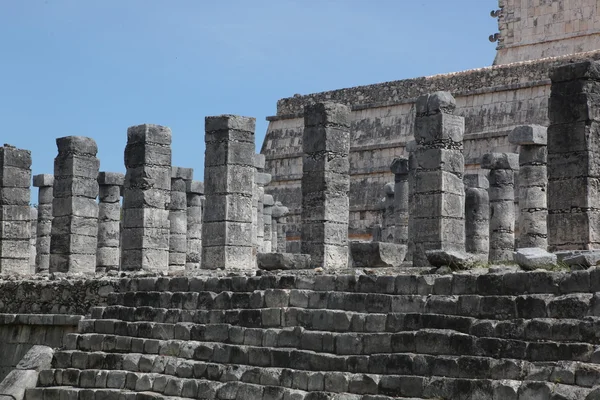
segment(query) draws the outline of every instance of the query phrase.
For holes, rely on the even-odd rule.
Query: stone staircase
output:
[[[154,398],[297,400],[347,399],[378,400],[393,399],[591,400],[600,398],[600,336],[600,293],[600,268],[568,273],[539,271],[498,274],[412,275],[384,276],[365,275],[277,276],[211,278],[189,277],[121,279],[119,291],[109,295],[107,307],[93,307],[90,318],[80,321],[78,333],[66,335],[66,347],[55,352],[52,370],[41,371],[37,388],[28,390],[27,400],[74,399],[139,399]]]

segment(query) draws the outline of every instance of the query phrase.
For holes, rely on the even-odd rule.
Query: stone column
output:
[[[385,198],[383,202],[382,235],[382,242],[394,243],[395,241],[394,235],[395,231],[395,212],[394,208],[395,204],[395,192],[394,183],[387,183],[384,187]]]
[[[416,141],[412,140],[412,141],[407,142],[405,149],[408,153],[408,188],[409,192],[408,211],[408,234],[407,253],[405,259],[407,261],[412,261],[415,245],[415,206],[414,195],[416,191],[416,181],[415,177],[417,168],[417,162],[415,156],[415,152],[417,148]]]
[[[263,195],[263,213],[264,231],[264,235],[262,251],[264,253],[272,253],[272,230],[271,232],[272,224],[272,215],[274,204],[274,200],[272,195]]]
[[[31,154],[29,150],[18,149],[13,146],[6,144],[0,148],[0,220],[2,228],[0,232],[0,272],[11,274],[29,274],[30,246],[30,210]]]
[[[34,207],[30,207],[30,248],[29,271],[30,275],[35,273],[36,253],[37,229],[38,209]]]
[[[186,270],[192,270],[199,269],[201,265],[202,247],[202,232],[203,210],[203,204],[202,200],[204,193],[204,186],[203,182],[197,181],[187,181],[187,231],[186,266]]]
[[[326,269],[348,267],[349,181],[350,119],[350,107],[334,103],[319,103],[305,106],[304,115],[303,148],[302,205],[301,253],[310,255],[312,264]]]
[[[265,245],[264,241],[267,240],[267,236],[265,232],[264,207],[265,207],[264,200],[265,199],[264,188],[271,180],[271,175],[260,171],[258,167],[255,179],[255,198],[253,201],[257,204],[256,211],[257,209],[256,225],[257,239],[256,244],[257,252],[265,252]]]
[[[58,154],[54,162],[53,218],[51,232],[50,255],[50,272],[64,272],[94,274],[96,269],[96,257],[98,226],[98,205],[97,200],[99,189],[97,181],[100,161],[96,158],[97,150],[96,142],[91,138],[76,136],[69,136],[56,139]]]
[[[145,124],[128,128],[127,134],[128,138],[125,150],[125,163],[126,171],[123,196],[123,232],[121,269],[126,271],[137,270],[168,271],[169,262],[169,241],[170,227],[168,206],[170,202],[171,180],[171,144],[172,136],[170,128],[157,125]]]
[[[189,168],[172,167],[171,184],[171,200],[169,206],[170,233],[169,238],[169,270],[184,270],[186,262],[187,236],[187,190],[188,182],[191,182],[193,177],[193,169]]]
[[[488,178],[489,182],[490,226],[489,263],[493,262],[512,261],[515,244],[515,237],[514,230],[515,226],[514,187],[514,171],[518,171],[518,154],[508,153],[488,153],[483,156],[481,164],[481,168],[490,170]]]
[[[54,176],[50,174],[40,174],[33,177],[33,186],[39,188],[38,195],[38,216],[36,246],[36,273],[45,272],[49,272],[49,260],[52,222],[52,211]]]
[[[111,172],[102,172],[98,173],[99,194],[98,225],[98,246],[96,254],[96,272],[112,271],[120,270],[120,248],[121,192],[124,181],[124,174]]]
[[[394,243],[407,245],[408,243],[409,196],[409,189],[408,176],[409,172],[408,163],[408,159],[404,157],[394,158],[390,166],[391,172],[395,174],[394,193],[395,238]]]
[[[273,226],[273,241],[272,246],[273,252],[283,253],[287,253],[286,244],[287,240],[286,235],[286,217],[290,211],[287,207],[283,206],[281,202],[276,202],[272,212]]]
[[[527,248],[536,247],[546,250],[548,246],[547,218],[548,214],[547,205],[547,128],[539,125],[529,125],[515,128],[509,136],[509,141],[520,146],[519,155],[519,172],[518,183],[519,213],[518,220],[519,234],[517,240],[518,248]]]
[[[468,174],[464,176],[465,192],[465,221],[466,251],[477,256],[480,261],[487,263],[489,256],[489,244],[490,226],[489,221],[490,207],[488,190],[489,186],[488,178],[481,174]]]
[[[600,63],[594,60],[557,67],[551,73],[551,92],[548,112],[550,123],[547,133],[548,157],[547,171],[548,175],[548,241],[550,251],[596,249],[600,248],[600,174],[598,167],[600,156],[600,143],[598,139],[600,132]]]
[[[255,171],[255,118],[228,115],[205,117],[206,143],[204,182],[205,186],[206,206],[202,228],[202,269],[254,269],[256,265],[256,250],[253,244],[253,231],[252,206]]]
[[[415,226],[413,238],[414,242],[413,265],[417,267],[429,266],[425,253],[430,250],[465,251],[465,197],[463,180],[464,164],[463,148],[464,118],[453,114],[455,107],[455,99],[447,92],[436,92],[436,93],[420,96],[417,101],[414,134],[417,146],[412,155],[415,165],[414,180],[414,221]]]
[[[258,182],[259,178],[258,174],[264,171],[266,161],[264,154],[254,154],[255,177],[253,187],[252,210],[252,243],[256,251],[259,252],[262,246],[262,239],[264,235],[262,225],[259,221],[259,218],[262,218],[262,198],[264,194],[264,187],[262,191]]]

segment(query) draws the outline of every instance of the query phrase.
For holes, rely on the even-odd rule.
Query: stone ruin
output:
[[[231,115],[206,117],[204,182],[194,180],[193,169],[171,166],[171,129],[147,124],[128,128],[124,173],[101,171],[94,140],[83,137],[58,138],[54,173],[33,176],[39,202],[35,212],[30,208],[31,152],[6,145],[0,148],[0,198],[3,222],[0,232],[0,347],[5,355],[0,364],[0,397],[19,400],[104,399],[138,399],[389,400],[393,399],[600,400],[600,242],[597,236],[597,125],[600,120],[600,63],[589,61],[562,65],[551,71],[550,127],[532,124],[515,127],[507,138],[519,148],[518,153],[490,152],[481,156],[481,171],[465,170],[463,117],[456,115],[456,99],[446,91],[419,95],[408,156],[394,158],[389,167],[395,181],[383,185],[375,240],[356,240],[349,232],[351,209],[351,108],[332,102],[318,102],[304,108],[300,240],[289,236],[297,228],[283,199],[264,192],[272,180],[263,156],[255,154],[255,119]]]

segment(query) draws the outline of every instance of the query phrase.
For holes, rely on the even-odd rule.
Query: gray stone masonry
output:
[[[273,229],[272,242],[272,246],[273,252],[282,253],[287,253],[286,246],[287,239],[286,234],[286,224],[287,222],[286,217],[289,213],[289,209],[287,207],[283,206],[281,202],[277,201],[274,205],[272,213]]]
[[[202,228],[202,269],[254,269],[256,265],[256,249],[253,245],[253,213],[252,208],[255,173],[255,118],[230,115],[205,117],[205,137],[206,147],[204,180],[206,201],[206,206]]]
[[[0,234],[0,273],[29,274],[30,244],[30,214],[31,152],[27,150],[18,149],[13,146],[5,144],[0,150],[0,221],[1,225]]]
[[[176,167],[172,167],[171,186],[171,200],[169,206],[169,220],[170,224],[169,247],[169,270],[184,270],[185,268],[187,253],[187,194],[188,182],[191,182],[193,178],[193,169],[189,168]]]
[[[33,177],[33,186],[39,188],[38,195],[38,219],[37,228],[36,251],[36,273],[49,271],[49,261],[52,219],[52,211],[54,176],[50,174],[40,174]]]
[[[36,252],[37,230],[37,225],[38,213],[37,208],[31,206],[30,211],[30,245],[29,252],[30,250],[29,269],[29,274],[35,274]]]
[[[551,90],[548,113],[550,124],[547,132],[548,158],[547,170],[548,176],[548,243],[550,251],[596,249],[600,248],[600,170],[599,165],[600,152],[600,63],[596,61],[587,61],[582,63],[568,64],[555,68],[551,73]]]
[[[99,186],[98,232],[98,245],[96,255],[96,272],[114,270],[119,270],[120,266],[120,248],[121,192],[124,182],[124,174],[112,172],[100,172],[97,179]]]
[[[455,99],[447,92],[437,92],[419,97],[416,104],[416,116],[414,128],[414,135],[417,147],[411,156],[415,162],[414,183],[414,222],[415,226],[413,238],[414,242],[413,265],[417,267],[429,266],[426,256],[427,250],[444,250],[465,251],[465,197],[463,181],[464,163],[463,148],[464,118],[453,114],[456,106]]]
[[[395,195],[395,184],[391,182],[384,185],[384,190],[385,197],[382,203],[382,242],[393,243],[395,242]]]
[[[203,182],[197,181],[187,181],[187,235],[186,258],[186,270],[192,270],[199,269],[201,265],[202,247],[202,232],[203,210],[202,200],[204,193],[204,186]]]
[[[260,184],[258,183],[267,177],[258,175],[264,172],[265,164],[265,156],[261,154],[254,154],[254,164],[256,171],[253,188],[252,209],[252,243],[257,253],[260,252],[262,248],[262,241],[264,237],[264,229],[260,220],[262,217],[262,210],[263,206],[262,201],[264,193],[264,184]],[[270,174],[268,179],[270,182]]]
[[[272,216],[274,205],[274,201],[273,196],[269,195],[264,195],[263,200],[263,215],[264,231],[264,235],[262,251],[264,253],[268,253],[272,252]]]
[[[409,192],[408,207],[408,239],[406,261],[413,261],[413,256],[415,244],[414,240],[415,234],[415,227],[414,223],[415,219],[415,203],[414,199],[415,187],[415,173],[417,168],[417,164],[415,156],[415,151],[417,147],[416,141],[412,140],[407,143],[406,150],[409,154],[408,161],[408,188]]]
[[[126,171],[123,196],[123,221],[121,270],[140,270],[167,271],[169,263],[169,240],[170,228],[168,207],[171,195],[171,148],[172,134],[170,128],[157,125],[145,124],[128,128],[125,152],[125,163]]]
[[[409,172],[408,163],[408,159],[404,157],[394,158],[390,166],[390,170],[395,176],[394,194],[395,236],[394,234],[395,243],[407,245],[408,243],[409,196],[409,189],[408,176]]]
[[[489,153],[482,156],[481,167],[484,169],[489,169],[489,198],[490,208],[489,263],[508,261],[512,261],[515,244],[515,206],[514,185],[515,183],[514,172],[518,170],[519,157],[518,154],[508,153]]]
[[[487,177],[481,174],[468,174],[464,176],[465,192],[465,235],[466,239],[465,246],[466,251],[476,256],[477,260],[487,263],[489,256],[490,212],[489,193],[488,195],[489,183]]]
[[[302,202],[301,253],[310,255],[313,266],[327,269],[334,268],[344,268],[348,266],[349,178],[350,122],[350,108],[345,105],[325,102],[306,106],[304,112]]]
[[[547,204],[547,128],[539,125],[518,126],[509,134],[509,141],[520,146],[519,157],[518,196],[519,201],[518,230],[519,234],[516,241],[518,248],[531,248],[536,247],[546,250],[548,246],[547,215],[548,215]]]
[[[257,210],[256,226],[255,228],[257,236],[256,243],[257,252],[265,252],[265,244],[264,242],[268,240],[270,243],[270,238],[267,239],[267,235],[265,231],[265,217],[264,206],[265,208],[264,199],[265,199],[264,188],[271,180],[271,175],[261,172],[257,168],[257,172],[255,178],[255,196],[257,205],[256,212]]]
[[[100,162],[96,156],[97,152],[96,142],[90,138],[78,136],[69,136],[56,139],[58,154],[54,161],[53,218],[51,232],[49,272],[64,272],[94,274],[96,269],[96,257],[98,226],[98,207],[97,198],[99,193],[98,178]]]

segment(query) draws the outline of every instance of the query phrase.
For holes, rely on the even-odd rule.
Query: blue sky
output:
[[[195,168],[195,179],[202,180],[204,156],[204,116],[228,113],[257,117],[257,150],[261,146],[267,126],[265,117],[276,113],[276,100],[294,95],[474,68],[492,65],[496,46],[488,41],[488,36],[497,31],[497,23],[488,13],[497,7],[497,0],[461,0],[454,2],[439,0],[118,0],[2,0],[0,4],[0,121],[2,128],[2,142],[31,150],[33,155],[33,174],[53,173],[53,159],[56,154],[55,138],[70,135],[90,136],[98,142],[102,170],[124,172],[123,157],[127,127],[143,123],[154,123],[169,126],[173,132],[173,165]]]

